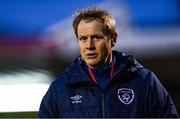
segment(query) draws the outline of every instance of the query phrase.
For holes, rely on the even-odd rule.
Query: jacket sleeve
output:
[[[171,98],[163,86],[154,74],[155,73],[149,72],[146,77],[147,83],[148,81],[147,86],[146,95],[148,107],[149,116],[151,117],[160,118],[168,118],[179,117],[178,113],[177,112],[174,104]]]
[[[53,83],[52,83],[49,88],[42,100],[40,106],[39,111],[37,117],[40,118],[53,118],[58,117],[58,113],[56,112],[58,112],[56,106],[57,108],[56,101],[56,93]]]

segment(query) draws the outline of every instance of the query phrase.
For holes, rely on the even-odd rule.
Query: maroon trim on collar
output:
[[[88,66],[88,70],[90,74],[92,81],[97,84],[97,82],[91,68]],[[110,80],[112,78],[114,71],[114,63],[112,63],[112,67],[110,73],[109,72],[110,76]]]
[[[88,70],[90,74],[91,78],[93,81],[93,82],[97,84],[97,82],[93,73],[90,67],[88,65]]]

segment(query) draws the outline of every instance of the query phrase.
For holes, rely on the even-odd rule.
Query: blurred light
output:
[[[21,112],[34,111],[38,111],[40,104],[41,101],[46,92],[49,87],[49,86],[52,81],[52,77],[50,73],[42,71],[27,71],[23,72],[17,72],[9,74],[0,74],[0,96],[1,94],[0,103],[0,112]]]

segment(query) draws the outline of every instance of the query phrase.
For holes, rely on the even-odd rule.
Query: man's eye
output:
[[[95,40],[99,40],[103,38],[100,36],[94,36],[93,40],[94,39]]]
[[[99,36],[94,37],[97,39],[101,39],[101,37]]]
[[[80,37],[79,41],[80,40],[86,40],[88,38],[84,37]]]

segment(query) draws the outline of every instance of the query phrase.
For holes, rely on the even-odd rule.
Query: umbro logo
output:
[[[82,103],[82,96],[80,95],[77,95],[70,97],[72,101],[73,105],[75,103]]]

